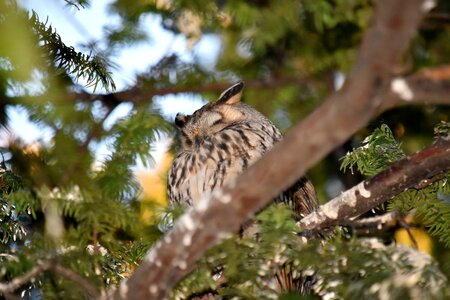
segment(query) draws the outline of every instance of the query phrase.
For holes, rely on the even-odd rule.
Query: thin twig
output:
[[[52,270],[64,277],[78,284],[85,289],[89,296],[95,298],[99,297],[99,293],[97,289],[84,277],[73,271],[58,264],[55,264],[52,266]]]
[[[411,229],[411,227],[408,223],[401,219],[400,218],[399,222],[401,225],[406,231],[412,243],[414,248],[417,249],[418,249],[418,244],[415,238],[410,229]]]
[[[94,138],[98,138],[102,133],[104,129],[104,124],[106,120],[111,114],[115,109],[115,107],[107,106],[107,111],[101,120],[97,123],[96,122],[94,126],[92,129],[81,146],[81,149],[87,149],[90,143]]]

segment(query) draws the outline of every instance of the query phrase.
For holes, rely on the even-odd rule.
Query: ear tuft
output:
[[[245,82],[241,81],[233,85],[222,93],[217,101],[217,103],[228,104],[234,104],[240,102],[241,97],[243,88],[244,88],[244,83]]]

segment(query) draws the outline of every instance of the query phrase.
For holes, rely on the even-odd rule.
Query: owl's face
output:
[[[244,84],[240,82],[227,89],[216,102],[208,103],[190,115],[177,114],[175,118],[175,123],[180,133],[183,150],[192,150],[199,146],[206,137],[211,136],[229,126],[244,121],[246,117],[245,111],[242,106],[245,105],[240,102],[241,94]]]

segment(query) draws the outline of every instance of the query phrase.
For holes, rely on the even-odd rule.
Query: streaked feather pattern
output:
[[[216,102],[207,104],[189,116],[178,114],[174,122],[179,129],[182,146],[182,150],[177,156],[168,175],[168,197],[171,204],[195,205],[201,197],[224,185],[229,180],[235,177],[256,161],[277,142],[281,140],[282,136],[280,132],[270,120],[250,106],[240,101],[242,91],[244,84],[239,82],[223,92]],[[299,217],[304,216],[317,207],[317,201],[314,189],[310,182],[305,178],[301,178],[296,184],[278,197],[275,201],[290,204]]]

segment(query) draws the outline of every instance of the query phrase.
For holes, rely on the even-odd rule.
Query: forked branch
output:
[[[318,230],[322,228],[338,225],[345,225],[351,220],[385,202],[407,189],[423,184],[424,180],[434,179],[438,176],[450,170],[450,136],[439,138],[434,144],[427,148],[395,163],[375,176],[369,179],[364,181],[323,205],[317,211],[312,213],[301,220],[299,224],[301,228]]]

